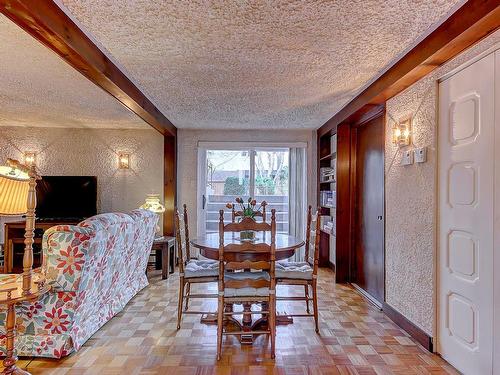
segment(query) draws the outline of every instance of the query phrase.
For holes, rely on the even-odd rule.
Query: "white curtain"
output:
[[[290,170],[289,189],[289,234],[305,240],[306,209],[307,196],[306,192],[307,188],[306,181],[306,152],[305,148],[290,148],[290,159],[289,166]],[[304,246],[301,249],[297,250],[293,259],[295,261],[304,261]]]

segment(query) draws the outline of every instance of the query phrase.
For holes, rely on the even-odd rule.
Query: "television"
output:
[[[94,176],[43,176],[41,180],[37,181],[36,192],[37,199],[36,214],[37,220],[72,221],[79,221],[97,214],[97,178]]]

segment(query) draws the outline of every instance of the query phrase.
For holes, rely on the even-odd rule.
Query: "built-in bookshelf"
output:
[[[351,238],[351,198],[350,194],[351,174],[350,168],[352,147],[351,130],[350,124],[346,122],[340,124],[328,132],[318,136],[318,159],[317,197],[321,215],[320,252],[320,266],[330,266],[335,272],[335,279],[337,283],[349,282],[349,277],[351,266],[350,248]]]
[[[330,136],[321,138],[319,148],[319,179],[318,183],[319,187],[318,202],[320,207],[321,221],[320,260],[320,266],[329,266],[334,269],[335,265],[336,224],[336,207],[337,185],[337,134]]]

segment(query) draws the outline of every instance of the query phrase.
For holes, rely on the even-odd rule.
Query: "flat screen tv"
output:
[[[36,192],[37,198],[36,215],[37,219],[46,220],[73,220],[78,221],[96,214],[97,210],[96,204],[97,200],[97,178],[94,176],[43,176],[41,180],[37,181]]]

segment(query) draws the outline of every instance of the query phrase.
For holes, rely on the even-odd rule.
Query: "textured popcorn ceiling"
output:
[[[442,20],[463,0],[402,0],[270,1],[234,1],[68,0],[61,0],[68,10],[128,71],[171,121],[179,128],[318,128],[352,98],[357,92],[434,25]]]
[[[0,127],[7,126],[91,128],[151,128],[147,124],[112,97],[84,77],[61,59],[57,55],[34,39],[4,16],[0,14]]]

